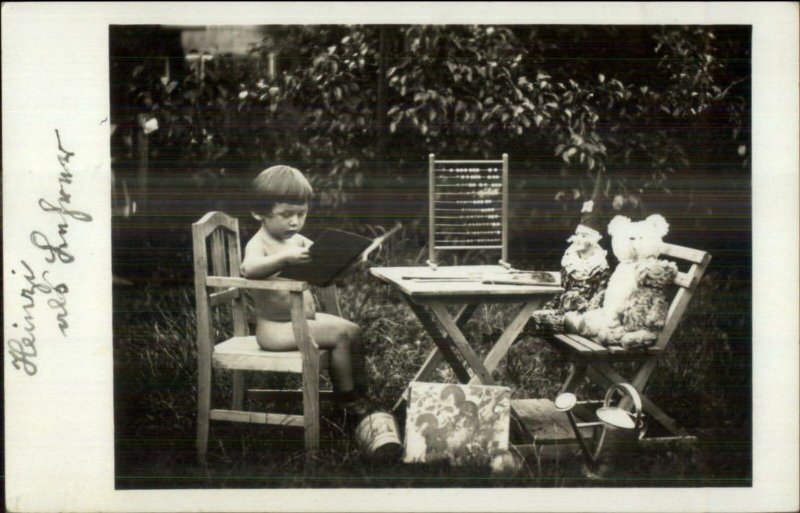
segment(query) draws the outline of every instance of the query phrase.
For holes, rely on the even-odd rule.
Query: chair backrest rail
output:
[[[707,265],[710,260],[710,255],[706,252],[669,243],[664,243],[660,254],[667,256],[688,261],[695,264],[705,264]]]
[[[215,230],[217,227],[222,226],[233,232],[238,232],[238,220],[222,212],[214,211],[206,214],[199,220],[193,224],[193,227],[197,227],[198,240],[205,240],[211,232]]]
[[[237,287],[246,289],[269,290],[296,291],[302,291],[308,289],[308,284],[304,282],[293,281],[261,280],[251,280],[243,278],[224,276],[207,276],[205,279],[205,285],[209,287]]]

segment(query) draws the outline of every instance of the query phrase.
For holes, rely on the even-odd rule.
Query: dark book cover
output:
[[[313,285],[325,287],[341,275],[346,274],[356,263],[366,260],[371,252],[375,249],[388,237],[397,231],[401,227],[397,225],[392,229],[378,237],[373,239],[349,232],[335,229],[325,229],[314,241],[309,251],[312,259],[310,263],[290,266],[280,272],[279,277],[308,282]]]

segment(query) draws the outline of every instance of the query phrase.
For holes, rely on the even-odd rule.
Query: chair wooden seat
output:
[[[215,345],[212,355],[212,359],[214,367],[229,369],[277,372],[302,373],[303,357],[301,351],[265,351],[258,346],[255,336],[242,336],[231,338]],[[329,363],[329,351],[320,349],[320,370],[326,369]]]
[[[619,346],[604,346],[588,338],[575,334],[567,334],[563,333],[553,335],[554,339],[561,343],[556,346],[561,350],[573,353],[576,357],[586,359],[640,360],[649,358],[660,353],[662,348],[654,347],[629,350]]]
[[[674,281],[675,292],[670,304],[664,326],[654,345],[645,349],[641,348],[628,350],[621,347],[605,347],[590,339],[574,334],[561,333],[548,335],[544,338],[553,348],[566,355],[570,361],[571,367],[569,375],[561,388],[561,392],[573,392],[585,377],[605,389],[617,383],[630,383],[640,394],[645,412],[657,421],[674,435],[683,436],[688,435],[676,422],[648,398],[644,393],[645,388],[657,365],[658,360],[668,346],[671,338],[681,321],[689,303],[712,258],[709,254],[701,250],[665,243],[661,249],[660,256],[676,261],[679,266],[689,267],[686,271],[679,272]],[[635,362],[638,368],[630,379],[622,376],[614,366],[625,362]]]

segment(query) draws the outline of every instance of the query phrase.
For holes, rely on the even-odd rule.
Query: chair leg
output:
[[[311,358],[305,359],[303,371],[304,392],[303,403],[305,430],[305,445],[308,459],[319,448],[320,442],[320,417],[319,394],[319,363],[318,357],[315,359]]]
[[[586,364],[582,362],[571,362],[569,374],[561,388],[560,393],[573,392],[577,387],[581,380],[585,376],[587,368]]]
[[[562,386],[559,393],[573,393],[577,388],[583,379],[585,378],[588,366],[585,362],[579,361],[572,361],[570,364],[570,369],[569,374]],[[574,415],[579,419],[591,419],[593,415],[589,408],[582,404],[577,404],[573,410]]]
[[[209,423],[211,400],[211,369],[210,362],[206,365],[200,364],[198,375],[198,398],[197,431],[196,443],[197,459],[201,465],[206,465],[206,459],[209,431]]]
[[[243,370],[234,370],[232,378],[233,389],[231,409],[240,411],[244,409],[244,398],[246,385],[245,384],[245,375]]]

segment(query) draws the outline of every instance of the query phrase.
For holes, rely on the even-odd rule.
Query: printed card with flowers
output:
[[[413,382],[408,389],[407,414],[405,430],[404,463],[414,463],[447,460],[453,465],[486,464],[496,454],[507,451],[509,439],[510,389],[506,387],[475,385],[465,385]]]

